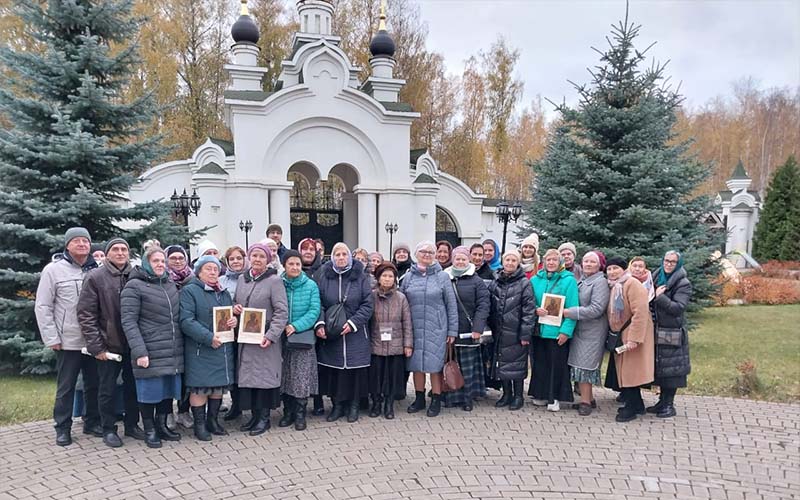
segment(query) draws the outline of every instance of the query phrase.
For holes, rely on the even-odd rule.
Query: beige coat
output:
[[[623,293],[624,311],[621,319],[616,322],[613,318],[613,289],[611,293],[608,309],[609,326],[614,331],[618,331],[632,317],[631,323],[622,334],[623,343],[633,341],[640,344],[638,348],[632,351],[621,354],[614,354],[619,387],[636,387],[653,382],[654,376],[654,354],[655,348],[654,329],[649,306],[648,292],[638,280],[632,277],[623,284]]]

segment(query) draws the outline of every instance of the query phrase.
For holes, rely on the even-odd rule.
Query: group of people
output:
[[[485,397],[489,388],[503,391],[495,406],[517,411],[524,406],[524,381],[531,372],[528,394],[535,404],[557,412],[579,392],[580,400],[571,406],[585,417],[596,407],[591,388],[601,383],[600,368],[606,349],[612,350],[604,384],[620,393],[617,421],[627,422],[648,411],[664,418],[673,416],[676,388],[685,387],[690,365],[684,313],[692,292],[679,252],[667,252],[660,267],[651,274],[642,258],[607,257],[598,250],[586,252],[578,264],[576,247],[571,242],[546,251],[540,261],[538,235],[532,234],[517,248],[501,254],[494,240],[454,248],[449,242],[422,241],[413,248],[399,243],[388,260],[378,253],[337,243],[326,260],[321,242],[304,238],[296,250],[283,246],[281,226],[270,224],[266,239],[245,249],[235,246],[222,253],[208,240],[201,242],[194,262],[182,246],[146,241],[140,263],[132,260],[129,244],[122,238],[110,239],[99,254],[94,254],[88,230],[78,227],[66,231],[64,252],[43,270],[36,297],[36,315],[44,344],[56,352],[58,377],[54,415],[57,445],[71,445],[72,405],[78,373],[83,375],[85,407],[83,433],[101,437],[109,447],[123,446],[117,427],[117,378],[122,375],[124,434],[154,447],[182,438],[175,425],[190,427],[201,442],[228,433],[219,420],[224,395],[230,393],[231,405],[223,419],[230,421],[250,412],[240,430],[256,437],[271,428],[271,410],[284,406],[278,426],[305,430],[309,400],[313,400],[312,415],[324,415],[324,396],[333,403],[325,420],[356,422],[363,410],[373,417],[394,418],[395,402],[406,398],[407,381],[411,376],[416,395],[406,411],[436,417],[444,406],[471,411],[475,400]],[[214,308],[229,307],[233,314],[221,325],[235,332],[245,309],[263,310],[266,324],[259,344],[231,342],[215,323]],[[454,387],[442,374],[447,359],[457,360],[464,383]],[[646,409],[639,390],[651,384],[661,387],[658,404]],[[561,297],[563,310],[554,311],[545,296]]]

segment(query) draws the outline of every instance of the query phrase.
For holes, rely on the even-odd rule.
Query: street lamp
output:
[[[240,221],[239,226],[240,230],[244,232],[245,234],[246,243],[246,247],[244,248],[248,249],[249,247],[249,232],[252,230],[253,224],[250,220],[244,221]]]
[[[393,240],[393,234],[397,232],[398,230],[398,225],[395,223],[391,223],[387,222],[385,226],[385,231],[389,234],[390,238],[390,246],[389,251],[391,255],[392,250]]]
[[[188,217],[190,214],[197,215],[201,206],[200,198],[195,189],[190,197],[184,188],[182,195],[178,195],[175,188],[173,194],[170,198],[173,205],[173,212],[176,218],[182,217],[184,226],[188,227]]]
[[[522,214],[522,207],[519,202],[514,202],[513,206],[510,207],[506,201],[502,201],[496,205],[495,213],[498,218],[498,221],[503,224],[503,233],[501,253],[505,253],[506,244],[507,228],[510,219],[514,222],[516,222]]]

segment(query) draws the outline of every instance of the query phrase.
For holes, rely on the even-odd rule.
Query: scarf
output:
[[[674,250],[670,250],[665,254],[664,259],[667,255],[674,254],[678,256],[678,262],[674,269],[671,273],[665,273],[664,270],[663,258],[662,261],[662,265],[658,271],[658,273],[655,285],[658,287],[664,285],[666,285],[673,274],[683,267],[684,263],[683,256],[678,251]]]
[[[620,322],[624,311],[623,288],[624,283],[631,277],[630,272],[626,270],[624,274],[619,279],[615,280],[608,279],[608,284],[611,289],[612,317],[616,322]]]
[[[221,285],[219,281],[213,284],[200,280],[204,285],[207,289],[210,289],[217,293],[219,293],[223,291],[224,290]]]
[[[646,270],[646,275],[642,277],[634,276],[638,281],[640,281],[648,292],[648,300],[651,302],[655,295],[655,289],[651,272],[648,270]]]
[[[538,254],[534,254],[534,256],[529,258],[522,258],[520,267],[522,268],[524,273],[529,273],[536,270],[538,266]]]
[[[475,268],[474,264],[470,263],[469,262],[468,266],[462,269],[457,268],[454,266],[450,266],[449,270],[450,275],[455,278],[459,278],[472,269],[473,273],[474,273]]]
[[[499,247],[497,243],[493,240],[490,240],[494,247],[494,255],[491,261],[489,261],[489,266],[492,271],[496,271],[502,268],[502,264],[501,259]]]
[[[348,259],[346,265],[342,268],[337,267],[335,263],[332,260],[332,267],[334,271],[335,272],[340,275],[341,275],[351,270],[353,266],[353,259],[352,255],[348,254]]]
[[[559,266],[556,271],[552,272],[548,271],[545,268],[546,278],[549,280],[554,276],[560,273],[565,270],[566,270],[563,259],[561,259],[559,265]]]
[[[165,275],[162,274],[161,276],[155,274],[155,273],[152,267],[147,259],[142,259],[141,267],[146,273],[148,275],[155,278],[161,278]],[[191,270],[190,273],[191,275]]]
[[[181,283],[189,276],[193,273],[192,268],[186,263],[183,268],[178,270],[175,270],[167,266],[167,271],[169,275],[173,282],[177,283]],[[144,268],[144,262],[143,265]]]

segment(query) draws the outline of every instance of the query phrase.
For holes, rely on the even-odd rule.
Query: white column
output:
[[[291,187],[281,187],[271,186],[269,192],[269,200],[270,216],[269,223],[275,223],[280,225],[283,230],[283,234],[282,241],[286,247],[291,246],[291,230],[290,207],[290,197]],[[259,237],[256,241],[263,239]]]
[[[377,246],[377,193],[360,191],[357,187],[356,192],[358,200],[358,246],[366,249],[371,252],[376,250]]]
[[[435,241],[436,221],[436,197],[439,191],[438,185],[421,185],[415,186],[416,202],[418,217],[415,224],[414,242],[412,246],[421,241],[426,240]]]
[[[385,230],[386,223],[398,224],[398,231],[391,239],[391,244],[395,246],[399,243],[405,243],[413,247],[416,242],[412,242],[414,233],[415,219],[413,214],[417,213],[414,195],[411,189],[406,190],[390,189],[382,191],[378,199],[378,251],[387,259],[391,259],[390,236]]]
[[[343,238],[345,243],[352,249],[356,248],[358,241],[358,231],[359,227],[358,218],[358,211],[357,198],[355,193],[342,193],[343,217]],[[326,248],[329,252],[335,242],[330,243],[326,242]]]

